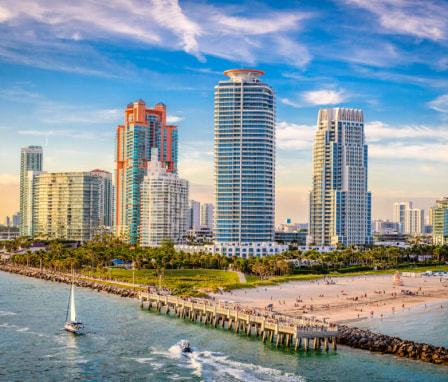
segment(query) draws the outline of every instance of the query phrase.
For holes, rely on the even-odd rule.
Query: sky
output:
[[[393,202],[412,200],[415,207],[426,209],[442,196],[448,195],[448,3],[444,0],[222,1],[132,0],[78,0],[74,3],[51,0],[0,0],[0,219],[19,210],[20,148],[29,145],[43,145],[45,171],[87,171],[99,168],[113,172],[114,166],[114,138],[116,126],[124,122],[124,110],[127,104],[141,98],[151,107],[161,101],[167,105],[168,121],[179,126],[179,174],[190,181],[190,198],[203,202],[213,202],[214,85],[227,77],[222,73],[229,69],[247,68],[264,70],[262,80],[277,91],[276,224],[288,218],[300,223],[308,220],[308,195],[311,187],[312,149],[319,108],[342,107],[363,109],[365,121],[365,134],[369,152],[369,188],[372,192],[372,218],[392,218]]]

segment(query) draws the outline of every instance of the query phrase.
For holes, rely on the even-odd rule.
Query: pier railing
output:
[[[333,347],[336,351],[336,339],[338,335],[338,326],[314,316],[303,315],[294,317],[274,312],[242,307],[236,304],[221,301],[217,302],[203,299],[183,298],[175,296],[146,292],[139,292],[140,306],[144,308],[144,302],[148,302],[148,309],[153,307],[160,311],[164,309],[167,315],[171,309],[179,317],[187,317],[194,321],[210,323],[216,327],[219,323],[223,328],[227,325],[228,330],[234,329],[236,333],[243,329],[248,336],[252,334],[263,336],[263,343],[268,337],[271,343],[276,339],[276,347],[286,342],[286,347],[291,346],[294,340],[296,350],[304,339],[304,350],[308,350],[309,341],[313,339],[313,350],[317,349],[323,342],[327,351],[329,342],[333,343]]]

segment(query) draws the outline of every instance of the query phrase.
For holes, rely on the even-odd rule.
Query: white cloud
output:
[[[338,91],[329,89],[323,89],[321,90],[309,91],[300,93],[297,101],[286,98],[281,99],[282,103],[298,108],[307,106],[312,105],[334,105],[339,104],[349,99],[349,96],[344,89]]]
[[[448,144],[440,143],[420,143],[408,144],[396,142],[381,144],[369,144],[369,158],[389,158],[393,160],[404,159],[408,159],[412,161],[410,162],[425,160],[441,162],[448,162]]]
[[[339,91],[331,90],[323,90],[311,91],[302,93],[302,97],[308,104],[317,105],[331,105],[338,104],[344,101],[348,98],[343,89]]]
[[[96,138],[96,134],[92,131],[74,130],[50,130],[46,131],[38,130],[18,130],[18,134],[22,135],[33,136],[43,136],[47,138],[51,136],[56,137],[60,137],[76,139],[86,139],[91,140]]]
[[[448,94],[446,94],[438,97],[434,100],[428,103],[428,106],[433,109],[440,112],[447,113],[448,113]]]
[[[359,6],[377,15],[379,18],[381,26],[387,31],[423,38],[435,41],[448,40],[448,29],[446,21],[448,18],[448,9],[444,0],[438,1],[402,0],[345,0],[347,3]]]
[[[166,120],[166,122],[172,124],[177,123],[183,120],[184,120],[184,118],[179,116],[167,115]]]
[[[298,125],[293,123],[283,122],[278,122],[276,131],[277,145],[278,149],[293,150],[308,150],[312,149],[312,147],[316,130],[316,126]]]

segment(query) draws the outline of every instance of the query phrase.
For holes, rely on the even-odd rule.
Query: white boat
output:
[[[177,345],[183,353],[188,353],[192,352],[192,350],[190,344],[188,340],[182,340],[178,342]]]
[[[72,283],[71,287],[71,290],[68,307],[67,308],[66,323],[65,321],[64,329],[70,332],[77,334],[82,334],[84,331],[84,327],[82,323],[77,319],[76,315],[75,304],[74,289],[74,285]],[[69,320],[67,319],[70,318]]]

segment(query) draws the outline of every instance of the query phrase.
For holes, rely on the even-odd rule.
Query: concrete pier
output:
[[[241,332],[249,336],[253,333],[256,337],[261,336],[264,344],[268,338],[270,343],[275,342],[275,346],[293,347],[297,352],[303,341],[305,352],[309,349],[310,340],[313,340],[313,351],[319,350],[322,342],[326,352],[329,348],[328,344],[332,342],[334,351],[336,351],[336,340],[338,336],[338,326],[313,316],[305,315],[294,317],[266,311],[258,311],[254,309],[245,308],[224,302],[218,302],[201,299],[185,299],[175,296],[164,296],[153,293],[139,292],[140,307],[144,309],[144,304],[148,303],[148,310],[154,305],[159,312],[164,308],[166,313],[173,312],[177,317],[188,318],[193,322],[208,323],[215,327],[220,326],[229,330],[234,329],[235,333]]]

